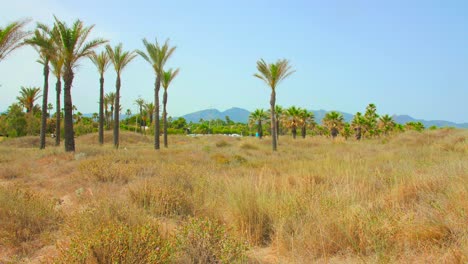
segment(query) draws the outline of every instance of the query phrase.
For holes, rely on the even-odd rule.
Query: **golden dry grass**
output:
[[[69,245],[94,245],[100,252],[91,252],[89,248],[78,248],[95,256],[84,259],[89,263],[96,261],[96,254],[112,259],[118,255],[105,249],[115,242],[112,236],[104,236],[95,230],[120,233],[119,239],[134,244],[133,236],[143,237],[148,242],[141,244],[141,252],[147,252],[152,245],[160,245],[167,254],[154,256],[169,262],[192,262],[198,259],[224,260],[230,256],[225,252],[239,252],[238,262],[267,263],[468,263],[468,130],[441,129],[422,133],[409,132],[391,137],[356,142],[318,137],[294,140],[287,136],[279,138],[279,152],[272,153],[269,139],[235,138],[220,136],[193,137],[169,136],[169,148],[157,152],[152,149],[151,137],[123,132],[119,151],[112,149],[111,134],[106,134],[106,145],[98,147],[96,134],[78,137],[76,154],[64,153],[63,148],[50,147],[42,151],[30,147],[36,144],[36,138],[9,139],[0,143],[0,186],[5,191],[19,190],[39,199],[22,199],[21,208],[29,208],[33,212],[26,216],[27,222],[42,221],[43,214],[34,214],[34,210],[53,215],[53,223],[47,222],[25,239],[16,240],[15,234],[22,235],[28,224],[11,225],[11,215],[0,214],[0,226],[7,223],[8,228],[1,229],[9,241],[0,240],[0,262],[65,262],[71,258],[67,253],[77,249]],[[193,254],[200,251],[200,238],[177,245],[181,230],[202,238],[209,232],[211,237],[222,234],[229,248],[224,251],[213,248],[210,256]],[[131,260],[140,259],[138,248],[131,248],[124,255]],[[0,212],[6,212],[12,205],[7,198],[0,200]],[[250,246],[246,256],[240,254],[246,242]],[[146,236],[145,231],[159,229],[155,236]],[[210,228],[202,229],[199,223],[209,223]],[[52,202],[54,211],[45,210]],[[117,248],[129,248],[118,243]]]

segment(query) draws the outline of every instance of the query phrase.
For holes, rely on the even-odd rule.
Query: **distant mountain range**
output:
[[[227,110],[222,112],[216,109],[208,109],[195,112],[182,116],[189,122],[199,122],[200,119],[207,120],[221,119],[224,120],[227,115],[230,119],[237,122],[247,123],[250,112],[245,109],[233,107],[233,108]],[[456,123],[448,121],[440,120],[425,120],[412,118],[411,116],[405,115],[393,115],[393,119],[400,124],[404,124],[408,122],[419,122],[423,123],[425,127],[435,126],[442,127],[447,127],[468,128],[468,123]],[[316,123],[320,123],[328,111],[321,109],[323,110],[312,110],[315,116]],[[346,122],[350,122],[353,118],[354,115],[349,113],[338,111],[338,112],[342,113],[344,118]]]

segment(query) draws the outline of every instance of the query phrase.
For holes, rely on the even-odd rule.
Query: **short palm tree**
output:
[[[116,93],[114,92],[110,92],[105,95],[105,99],[104,100],[107,105],[110,106],[110,111],[106,110],[107,114],[106,113],[107,123],[107,129],[110,129],[110,127],[113,123],[113,116],[115,107]]]
[[[25,43],[21,41],[32,33],[22,30],[29,21],[30,20],[22,20],[20,21],[16,21],[6,25],[5,27],[0,27],[0,63],[8,55],[13,51],[18,48],[25,44]]]
[[[282,106],[278,105],[275,105],[276,126],[276,130],[277,142],[279,142],[279,137],[281,130],[281,123],[285,115],[285,110]],[[271,110],[268,110],[268,115],[271,115]]]
[[[57,55],[58,48],[57,50],[55,43],[54,35],[47,25],[38,23],[37,28],[34,32],[33,37],[25,40],[25,43],[31,45],[36,49],[39,54],[40,60],[39,58],[38,62],[43,65],[43,74],[44,78],[42,110],[41,122],[40,135],[40,149],[44,149],[46,144],[46,137],[45,139],[47,120],[47,113],[49,78],[49,74],[50,70],[49,65],[50,60]]]
[[[365,122],[365,120],[361,113],[359,112],[357,112],[353,119],[351,123],[351,128],[354,129],[355,133],[355,137],[357,140],[361,140],[362,136],[362,129]]]
[[[387,114],[380,117],[378,123],[378,127],[383,131],[385,136],[387,136],[389,132],[390,132],[394,129],[395,125],[395,123],[393,119],[390,115]]]
[[[284,59],[279,60],[275,63],[268,64],[262,59],[257,62],[257,67],[258,73],[254,74],[254,76],[266,82],[271,89],[270,104],[271,125],[272,137],[272,147],[273,151],[277,151],[277,138],[275,109],[276,97],[276,88],[279,83],[286,78],[295,72],[290,65],[288,60]]]
[[[306,109],[300,109],[299,116],[300,123],[301,127],[301,134],[302,138],[305,138],[306,136],[306,132],[307,126],[313,126],[315,122],[314,119],[314,113],[309,111]]]
[[[39,87],[21,87],[20,92],[20,96],[17,97],[18,102],[19,100],[20,105],[24,107],[26,110],[26,112],[32,115],[34,107],[34,103],[37,99],[41,97],[40,92],[41,91]]]
[[[296,139],[297,132],[297,128],[301,125],[301,118],[300,120],[301,109],[297,107],[293,106],[292,106],[285,110],[285,119],[284,117],[286,127],[291,129],[291,132],[294,139]]]
[[[163,87],[164,91],[163,98],[163,123],[164,143],[164,147],[166,148],[168,147],[167,128],[167,105],[168,95],[167,91],[170,84],[173,80],[178,74],[179,73],[179,69],[169,69],[168,71],[164,71],[164,72],[161,79],[161,83]]]
[[[154,115],[155,109],[154,103],[151,102],[149,103],[144,104],[144,108],[145,108],[149,116],[149,123],[152,124]]]
[[[257,124],[257,132],[260,140],[263,136],[263,130],[262,123],[268,119],[268,114],[262,109],[257,109],[251,113],[249,117],[249,122],[252,124]]]
[[[114,118],[114,147],[118,149],[119,145],[119,130],[120,126],[119,122],[120,102],[121,75],[122,72],[126,67],[136,56],[135,51],[123,51],[121,43],[113,48],[109,45],[106,46],[107,53],[112,63],[117,74],[116,85],[116,90]]]
[[[99,73],[100,77],[99,82],[100,80],[99,101],[99,142],[101,145],[104,144],[104,74],[110,64],[110,60],[107,52],[102,52],[98,54],[97,55],[94,51],[90,57],[91,60],[96,67]]]
[[[139,105],[139,111],[140,119],[141,119],[139,123],[139,129],[141,134],[142,130],[142,122],[143,108],[145,104],[145,103],[144,99],[140,98],[139,98],[135,100],[135,103],[138,107]]]
[[[331,135],[333,139],[338,135],[339,131],[343,128],[344,124],[344,119],[342,114],[336,111],[331,111],[326,114],[322,121],[323,125],[329,130]]]
[[[161,80],[163,75],[163,69],[167,61],[175,51],[176,47],[169,47],[169,40],[165,41],[164,45],[160,46],[157,40],[153,43],[149,43],[146,39],[143,39],[143,43],[146,49],[146,54],[144,51],[138,50],[137,53],[145,60],[152,65],[154,71],[156,76],[155,87],[154,99],[155,109],[155,122],[154,149],[160,149],[160,138],[159,103],[159,92],[161,84]]]
[[[98,39],[87,41],[89,35],[94,26],[86,27],[84,26],[82,21],[76,20],[71,27],[68,27],[66,23],[59,20],[55,16],[55,24],[59,37],[58,44],[64,58],[63,72],[64,90],[64,123],[65,145],[65,152],[75,151],[75,146],[73,124],[72,101],[71,92],[74,76],[74,71],[78,65],[78,63],[82,58],[89,57],[92,53],[94,49],[107,42],[106,40]]]

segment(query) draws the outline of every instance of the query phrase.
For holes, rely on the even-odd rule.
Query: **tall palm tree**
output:
[[[286,78],[295,72],[289,64],[289,61],[285,59],[281,59],[274,63],[267,64],[262,58],[261,60],[257,61],[257,69],[259,73],[254,74],[254,76],[266,82],[269,87],[270,85],[271,91],[270,102],[271,120],[272,142],[272,147],[273,151],[277,151],[276,120],[275,112],[276,94],[276,88],[279,83]]]
[[[20,96],[17,97],[17,99],[22,106],[26,109],[26,112],[32,115],[34,107],[34,103],[37,99],[41,97],[40,93],[41,89],[38,87],[21,87],[20,92]]]
[[[99,142],[101,145],[104,144],[104,74],[110,64],[110,60],[108,55],[107,52],[102,52],[99,54],[95,54],[97,53],[93,52],[90,57],[91,60],[96,67],[100,75],[100,80],[99,78],[100,83],[99,102]]]
[[[149,116],[149,123],[152,124],[155,110],[155,107],[153,102],[149,102],[151,103],[146,103],[145,102],[144,107]]]
[[[174,70],[172,69],[168,69],[170,70],[164,72],[161,79],[161,82],[164,89],[163,100],[163,123],[164,143],[164,147],[166,148],[168,147],[167,128],[167,105],[168,95],[167,91],[170,84],[174,78],[178,75],[179,71],[179,69]]]
[[[260,139],[262,139],[263,135],[263,133],[262,122],[268,119],[268,114],[262,109],[256,109],[250,114],[249,118],[249,122],[252,124],[257,123],[257,130],[259,138]]]
[[[0,63],[8,55],[13,51],[18,48],[25,44],[25,43],[21,41],[32,33],[23,30],[24,26],[30,21],[28,20],[19,20],[21,21],[16,21],[6,25],[5,27],[0,27]]]
[[[164,66],[173,53],[177,47],[170,47],[168,39],[161,47],[156,39],[154,43],[150,43],[145,39],[143,39],[143,43],[146,49],[146,54],[144,51],[138,50],[137,51],[138,54],[149,63],[152,65],[154,71],[156,76],[155,87],[154,99],[155,109],[155,125],[154,146],[155,150],[160,149],[160,138],[159,103],[159,94],[161,83],[161,79],[163,74],[163,70]]]
[[[296,106],[292,106],[285,110],[285,123],[286,127],[290,128],[292,133],[293,139],[296,139],[297,132],[297,128],[301,125],[301,121],[300,116],[301,112],[301,108],[295,107]]]
[[[139,106],[139,111],[140,119],[141,119],[139,123],[140,128],[139,126],[140,134],[142,131],[142,122],[143,108],[145,104],[145,103],[144,99],[140,98],[139,98],[135,100],[135,104]]]
[[[58,30],[55,25],[52,31],[53,37],[55,43],[56,49],[56,53],[51,57],[50,62],[52,68],[52,72],[56,78],[55,91],[56,89],[56,114],[55,135],[55,146],[59,146],[61,138],[61,96],[62,82],[61,82],[63,71],[64,59],[64,55],[60,48],[60,36]]]
[[[389,132],[390,132],[394,129],[395,125],[395,121],[393,119],[390,115],[387,114],[380,117],[378,123],[378,127],[383,131],[385,136],[387,136]]]
[[[314,113],[309,111],[306,109],[300,109],[299,116],[299,121],[301,128],[301,134],[302,138],[305,138],[306,136],[306,130],[308,125],[311,126],[313,126],[315,122],[314,119]]]
[[[343,128],[344,124],[344,119],[342,114],[336,111],[331,111],[326,114],[322,121],[323,125],[329,130],[331,135],[333,139],[338,135],[339,131]]]
[[[25,43],[31,45],[36,49],[39,54],[40,59],[37,61],[43,65],[43,74],[44,78],[42,110],[41,122],[40,135],[40,149],[44,149],[46,144],[46,137],[45,139],[47,120],[47,110],[48,98],[49,74],[50,70],[49,65],[50,59],[57,55],[57,48],[56,50],[55,40],[52,32],[46,24],[37,23],[37,28],[34,32],[34,36],[32,38],[25,40]]]
[[[117,74],[116,83],[116,93],[114,111],[114,146],[117,150],[119,146],[119,130],[120,126],[119,124],[120,102],[121,75],[121,73],[126,67],[136,56],[135,51],[123,51],[122,46],[122,42],[113,48],[109,45],[106,46],[107,53],[112,63]]]
[[[87,27],[84,26],[82,21],[76,20],[70,28],[65,22],[59,21],[57,17],[54,17],[57,30],[60,37],[59,40],[60,48],[64,57],[63,82],[64,80],[64,113],[65,147],[65,151],[70,152],[75,150],[75,146],[73,125],[71,88],[73,83],[74,76],[74,72],[80,60],[85,57],[89,57],[92,53],[94,49],[107,42],[106,40],[100,39],[95,39],[90,41],[86,41],[94,25]]]

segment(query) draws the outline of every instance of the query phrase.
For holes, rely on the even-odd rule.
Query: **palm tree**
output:
[[[287,127],[291,129],[291,132],[294,139],[296,139],[297,131],[297,126],[298,128],[301,124],[301,118],[300,120],[301,109],[297,107],[293,106],[289,107],[291,108],[286,109],[285,114],[285,118],[284,118],[286,126]]]
[[[16,97],[19,102],[21,106],[25,108],[27,113],[31,115],[33,114],[34,104],[34,103],[37,99],[41,97],[40,92],[40,88],[38,87],[21,87],[20,92],[20,96]]]
[[[131,118],[132,113],[130,109],[127,109],[126,112],[126,118],[127,116],[126,121],[127,126],[129,122],[129,120],[130,116]]]
[[[262,122],[268,119],[268,114],[262,109],[257,109],[251,113],[249,117],[249,122],[252,124],[257,123],[257,130],[258,134],[260,140],[261,138],[262,140],[263,134]]]
[[[110,106],[110,113],[107,109],[107,106],[106,109],[107,127],[107,129],[110,129],[110,126],[113,122],[113,116],[112,116],[114,112],[115,106],[116,97],[116,93],[112,92],[110,92],[105,95],[105,99],[104,100],[106,104]]]
[[[168,69],[170,70],[164,72],[161,79],[161,82],[164,89],[163,100],[163,123],[164,143],[164,147],[166,148],[168,147],[167,128],[167,104],[168,96],[167,91],[170,84],[174,78],[178,75],[179,71],[179,69],[174,70],[172,69]]]
[[[51,57],[50,62],[52,68],[52,72],[56,78],[55,91],[56,89],[56,114],[55,135],[55,146],[59,146],[61,138],[61,96],[62,82],[61,82],[63,71],[64,59],[64,55],[60,48],[60,36],[57,27],[54,26],[53,31],[52,29],[53,38],[55,42],[57,50],[55,55]]]
[[[119,146],[119,123],[120,101],[121,75],[122,72],[125,68],[136,56],[135,51],[123,51],[122,46],[122,42],[113,48],[109,45],[106,46],[107,53],[112,63],[117,74],[116,85],[116,90],[114,118],[114,146],[117,150]]]
[[[331,111],[326,114],[322,121],[323,125],[329,130],[333,139],[338,135],[339,131],[343,128],[344,124],[344,119],[342,114],[336,111]]]
[[[155,125],[154,146],[155,150],[160,149],[160,138],[159,103],[159,92],[161,84],[161,79],[163,75],[163,70],[164,66],[173,53],[177,47],[169,47],[169,40],[165,41],[164,45],[160,46],[157,40],[153,43],[149,43],[146,39],[143,39],[143,43],[146,49],[147,54],[143,51],[137,50],[138,54],[149,63],[152,65],[154,71],[156,76],[155,87],[154,101],[155,107]]]
[[[382,130],[383,130],[385,136],[389,135],[388,134],[388,132],[390,132],[394,129],[395,125],[395,123],[392,117],[387,114],[382,116],[379,119],[378,127]]]
[[[60,48],[64,57],[63,82],[64,80],[64,109],[65,151],[70,152],[75,150],[74,132],[73,128],[72,103],[71,90],[73,82],[75,69],[82,58],[90,56],[95,48],[107,42],[102,39],[97,39],[86,42],[86,40],[94,26],[86,27],[84,26],[82,21],[76,20],[71,27],[68,27],[65,22],[59,21],[55,16],[55,25],[60,36],[59,40]]]
[[[145,103],[144,99],[140,98],[139,98],[135,100],[135,104],[139,106],[139,110],[140,118],[141,119],[142,119],[143,112],[143,108],[145,104]],[[139,124],[140,128],[140,134],[142,131],[142,121],[143,120],[140,120]]]
[[[358,140],[360,140],[362,136],[362,128],[365,122],[365,120],[361,113],[359,112],[357,112],[353,119],[351,123],[351,127],[354,129],[355,133],[355,138]]]
[[[97,53],[93,52],[90,57],[91,60],[96,67],[100,75],[100,80],[99,78],[100,83],[99,102],[99,142],[101,145],[104,144],[104,74],[110,64],[109,56],[106,52],[102,52],[99,54],[95,54]]]
[[[149,103],[144,104],[144,107],[147,112],[149,116],[149,123],[152,124],[154,115],[155,109],[154,103],[151,102]]]
[[[23,31],[24,26],[30,21],[28,20],[24,20],[20,21],[16,21],[6,25],[5,27],[0,27],[0,62],[8,55],[13,51],[18,48],[25,44],[22,40],[26,37],[32,33],[27,31]]]
[[[49,67],[49,63],[52,57],[56,56],[57,52],[55,41],[54,37],[52,32],[46,24],[37,23],[37,28],[34,32],[34,36],[32,38],[25,40],[25,43],[31,45],[36,49],[39,54],[40,59],[37,61],[43,65],[43,72],[44,80],[42,110],[41,122],[40,135],[40,149],[44,149],[46,144],[46,135],[47,115],[48,91],[49,81],[48,83],[50,69]]]
[[[282,106],[278,105],[275,105],[276,124],[276,128],[277,142],[279,142],[279,137],[281,130],[281,122],[285,114],[285,110]],[[269,110],[267,111],[268,115],[271,115],[271,110]]]
[[[302,138],[304,138],[306,137],[306,133],[307,125],[312,125],[313,127],[314,121],[314,113],[309,111],[306,109],[300,109],[299,116],[299,121],[301,128],[301,134]]]
[[[51,110],[53,110],[53,106],[52,103],[48,103],[47,107],[48,113],[48,117],[51,118]]]
[[[257,62],[257,69],[259,73],[254,74],[254,76],[265,81],[269,85],[271,89],[270,106],[271,120],[272,142],[272,147],[273,151],[277,151],[276,119],[275,112],[276,92],[276,88],[279,83],[286,78],[295,72],[291,67],[288,60],[284,59],[279,60],[275,63],[268,64],[262,59]]]

